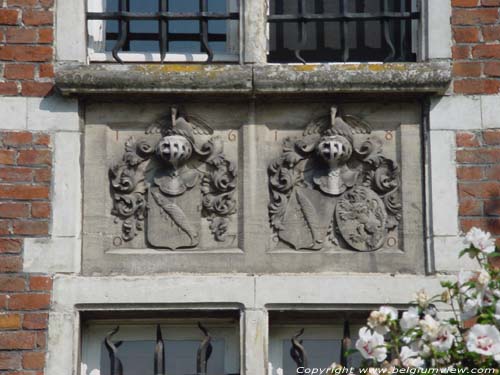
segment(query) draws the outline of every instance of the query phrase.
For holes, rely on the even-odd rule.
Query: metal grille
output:
[[[87,20],[114,21],[118,23],[118,32],[106,32],[106,42],[114,42],[112,49],[112,55],[117,62],[124,63],[119,55],[119,51],[131,51],[131,41],[157,41],[162,63],[170,49],[170,42],[197,42],[200,47],[199,51],[189,51],[194,53],[200,51],[208,55],[207,62],[212,62],[214,55],[213,47],[209,46],[211,42],[227,42],[227,33],[209,33],[209,22],[213,20],[223,21],[232,20],[239,20],[239,12],[209,12],[209,0],[199,0],[199,12],[175,12],[169,11],[169,3],[173,0],[158,0],[158,12],[131,12],[131,0],[118,0],[118,11],[87,12]],[[170,31],[170,21],[199,21],[199,33],[184,32],[176,33]],[[130,24],[134,21],[147,21],[158,25],[157,32],[133,32]]]
[[[270,26],[270,45],[269,62],[341,62],[354,61],[359,62],[382,61],[416,61],[415,48],[420,17],[418,0],[271,0],[271,7],[268,19]]]

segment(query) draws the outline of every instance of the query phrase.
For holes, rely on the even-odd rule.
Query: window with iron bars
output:
[[[87,20],[89,56],[91,61],[144,62],[163,62],[167,61],[192,62],[238,62],[239,17],[239,0],[88,0]]]
[[[88,0],[87,16],[89,55],[90,61],[145,62],[240,62],[240,35],[243,28],[241,11],[243,0]],[[383,62],[409,62],[417,60],[421,19],[420,0],[264,0],[268,5],[268,62],[273,63]]]
[[[310,63],[333,62],[370,62],[417,61],[418,32],[420,19],[419,0],[270,0],[270,9],[268,19],[270,35],[268,61],[274,63]]]

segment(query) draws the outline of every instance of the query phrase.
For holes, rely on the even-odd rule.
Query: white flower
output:
[[[471,246],[471,245],[475,248],[486,254],[489,254],[495,251],[495,243],[493,239],[491,239],[491,234],[483,231],[475,227],[474,227],[466,234],[465,241],[466,245]]]
[[[405,346],[401,349],[400,356],[400,358],[403,366],[408,368],[422,368],[425,364],[424,360],[420,357],[419,358],[418,352],[413,351],[409,347]]]
[[[424,338],[430,341],[431,341],[435,340],[438,336],[440,327],[439,322],[437,321],[431,316],[427,314],[428,315],[425,315],[424,319],[420,321],[420,326],[422,329],[424,336]]]
[[[487,356],[496,356],[500,354],[500,333],[496,327],[492,325],[484,325],[476,324],[469,331],[466,345],[468,350],[472,352]]]
[[[479,286],[484,288],[488,286],[489,282],[491,281],[491,277],[487,271],[483,269],[482,269],[478,275],[477,278],[477,282],[479,285]]]
[[[391,320],[397,320],[398,315],[397,310],[391,307],[387,306],[383,306],[377,311],[372,311],[369,317],[367,322],[368,326],[374,330],[378,333],[383,335],[391,330],[387,326]]]
[[[500,302],[499,300],[496,304],[495,309],[495,314],[494,316],[497,321],[500,322]]]
[[[276,373],[276,375],[284,375],[284,372],[282,368],[277,368]]]
[[[366,359],[374,359],[380,362],[386,359],[387,355],[387,349],[385,345],[384,338],[382,335],[376,332],[371,332],[368,328],[364,327],[359,330],[359,338],[356,343],[355,347],[358,349],[362,356]]]
[[[419,318],[418,309],[414,307],[410,307],[407,311],[403,313],[400,322],[401,329],[405,332],[416,327],[417,326],[419,322]]]
[[[455,336],[454,336],[452,327],[445,324],[440,327],[436,340],[430,344],[437,350],[443,352],[450,350],[455,340]]]
[[[475,297],[477,298],[469,298],[463,303],[462,312],[461,316],[462,320],[468,320],[476,316],[478,313],[481,306],[481,302],[479,298]]]
[[[416,301],[418,305],[422,308],[426,308],[428,306],[430,298],[429,297],[425,290],[421,289],[423,290],[418,291],[416,295]]]

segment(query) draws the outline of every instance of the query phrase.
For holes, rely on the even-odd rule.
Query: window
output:
[[[119,62],[134,61],[172,61],[197,62],[238,61],[239,9],[238,0],[89,0],[87,16],[89,40],[89,56],[91,61],[109,61],[114,59]]]
[[[361,62],[416,61],[418,27],[420,15],[417,0],[272,0],[268,19],[270,30],[270,47],[268,62],[285,63],[345,62],[350,61]]]
[[[82,364],[82,375],[166,374],[171,375],[201,374],[212,375],[236,375],[240,373],[239,334],[238,317],[234,314],[205,315],[205,319],[190,318],[191,313],[186,312],[184,318],[178,313],[165,319],[87,319],[84,324],[83,333]]]

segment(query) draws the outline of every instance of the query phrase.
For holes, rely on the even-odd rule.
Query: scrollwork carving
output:
[[[270,197],[269,212],[271,225],[281,241],[296,249],[319,250],[323,249],[327,240],[338,246],[340,240],[351,249],[359,251],[373,251],[381,248],[389,230],[396,228],[401,218],[400,185],[400,171],[397,163],[383,155],[383,142],[372,134],[369,124],[352,116],[338,117],[337,109],[333,107],[330,115],[321,117],[308,124],[301,139],[284,139],[282,155],[268,166]],[[354,138],[358,134],[365,138],[359,147],[355,147]]]

